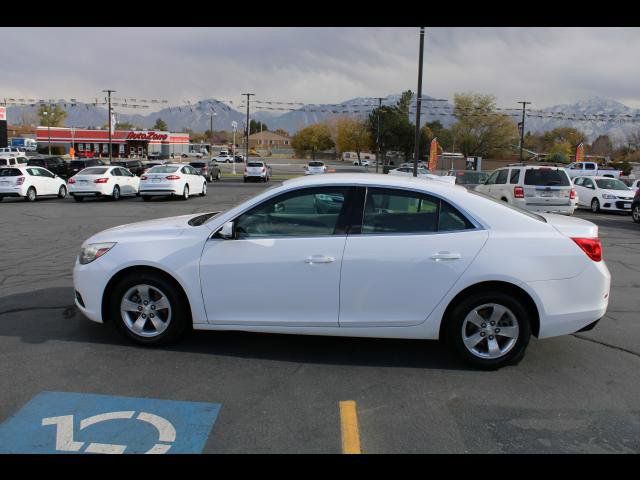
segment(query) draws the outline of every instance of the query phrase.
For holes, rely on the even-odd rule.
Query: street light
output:
[[[237,129],[237,121],[232,121],[233,136],[232,155],[232,172],[234,176],[236,174],[235,163],[235,148],[236,144],[235,141],[235,137]]]

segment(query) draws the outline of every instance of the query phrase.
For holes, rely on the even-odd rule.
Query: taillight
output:
[[[593,261],[598,262],[602,260],[602,248],[601,243],[599,238],[571,238]]]
[[[514,197],[517,198],[524,198],[524,191],[523,187],[519,186],[515,186],[514,189]]]
[[[22,185],[24,183],[25,177],[21,177],[23,176],[16,178],[16,185]]]
[[[100,184],[107,183],[109,179],[107,178],[99,178],[95,180],[94,179],[94,183]]]
[[[144,175],[140,177],[141,180],[145,180],[149,178],[145,175]]]
[[[165,179],[170,180],[179,180],[181,177],[177,175],[169,175],[165,177]]]
[[[570,191],[570,193],[569,197],[571,200],[575,199],[576,195],[576,193],[575,189],[572,188]]]
[[[67,182],[70,184],[75,184],[76,182],[74,178],[69,178]]]

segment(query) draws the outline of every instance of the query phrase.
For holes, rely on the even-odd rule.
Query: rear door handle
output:
[[[330,263],[335,261],[335,258],[330,256],[322,255],[313,255],[311,256],[310,256],[305,259],[305,263],[311,264],[318,263]]]
[[[432,255],[430,258],[435,261],[445,261],[461,259],[462,257],[460,253],[444,252],[439,252],[437,253]]]

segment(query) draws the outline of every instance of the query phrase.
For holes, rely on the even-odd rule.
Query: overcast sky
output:
[[[91,99],[107,88],[118,90],[116,96],[165,99],[174,104],[214,97],[238,101],[242,92],[254,92],[259,99],[311,103],[336,103],[360,96],[377,97],[417,88],[418,28],[42,28],[2,28],[3,46],[0,50],[0,97],[29,98],[64,98]],[[470,91],[495,94],[500,106],[516,106],[519,100],[532,101],[535,109],[596,96],[610,98],[636,108],[640,107],[640,64],[637,60],[640,43],[640,28],[428,28],[425,43],[423,93],[440,98],[452,99],[454,93]]]

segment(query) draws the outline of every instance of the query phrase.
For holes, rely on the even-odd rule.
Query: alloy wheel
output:
[[[142,337],[149,338],[155,337],[163,333],[168,327],[171,321],[172,315],[172,311],[170,303],[166,294],[156,287],[146,284],[140,284],[132,287],[124,294],[120,304],[120,308],[121,316],[125,326],[134,334]]]
[[[462,325],[461,333],[463,342],[468,351],[475,356],[484,359],[495,359],[505,356],[516,344],[519,334],[519,323],[513,312],[506,307],[496,303],[487,303],[474,308],[467,315]]]
[[[632,216],[633,220],[637,223],[640,223],[640,205],[636,205],[633,209],[632,212]]]

